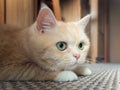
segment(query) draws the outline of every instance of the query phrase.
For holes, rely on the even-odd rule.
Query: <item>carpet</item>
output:
[[[120,64],[114,63],[110,63],[104,64],[98,63],[100,64],[90,64],[85,66],[87,66],[91,69],[93,73],[91,74],[93,75],[87,76],[79,76],[79,79],[77,81],[69,82],[62,82],[46,81],[0,81],[0,90],[120,90]]]

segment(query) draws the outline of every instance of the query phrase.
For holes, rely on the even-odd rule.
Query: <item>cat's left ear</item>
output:
[[[44,32],[50,29],[51,28],[55,27],[57,23],[56,19],[53,13],[46,5],[42,5],[41,9],[38,16],[36,23],[37,23],[37,30],[43,33]]]
[[[76,22],[76,23],[81,29],[85,30],[85,29],[87,25],[90,20],[91,16],[89,13],[88,15],[87,15],[80,20],[81,21]]]

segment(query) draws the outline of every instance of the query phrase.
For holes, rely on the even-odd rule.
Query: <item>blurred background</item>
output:
[[[71,21],[75,21],[79,20],[83,17],[88,14],[91,14],[91,20],[89,24],[86,29],[86,32],[90,39],[91,43],[91,47],[87,59],[93,62],[120,62],[120,16],[120,0],[0,0],[0,24],[8,24],[13,25],[24,28],[29,26],[34,23],[34,22],[36,19],[40,9],[41,3],[42,2],[46,3],[49,7],[53,11],[55,15],[57,20],[63,21],[66,22]]]

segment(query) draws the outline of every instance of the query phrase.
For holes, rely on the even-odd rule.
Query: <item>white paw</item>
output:
[[[91,75],[92,73],[92,72],[89,68],[85,67],[80,66],[82,67],[77,67],[75,70],[75,72],[79,75]]]
[[[62,72],[58,74],[56,78],[53,80],[58,81],[71,81],[79,79],[78,78],[78,77],[74,72],[70,71],[62,71]]]

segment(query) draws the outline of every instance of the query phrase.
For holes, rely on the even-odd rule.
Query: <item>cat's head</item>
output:
[[[80,64],[85,62],[85,58],[89,49],[90,43],[88,38],[85,33],[85,28],[90,18],[90,15],[85,16],[85,17],[80,20],[76,22],[69,22],[65,23],[63,22],[59,22],[56,20],[54,15],[50,9],[46,7],[42,7],[40,11],[37,19],[35,23],[30,29],[30,42],[29,46],[33,57],[34,57],[35,62],[36,62],[40,65],[46,68],[49,68],[54,70],[68,68],[75,66],[79,63],[81,63]]]

